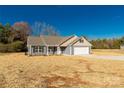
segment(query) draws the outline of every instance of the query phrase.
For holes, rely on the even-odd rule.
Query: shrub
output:
[[[2,44],[1,42],[0,47],[0,52],[21,52],[23,50],[24,44],[22,41],[15,41],[15,42],[8,44]]]
[[[0,52],[7,52],[7,46],[4,44],[0,43]]]
[[[9,43],[8,50],[9,48],[11,53],[11,51],[14,52],[18,52],[22,51],[23,47],[23,42],[21,41],[18,41],[14,42],[10,44]]]

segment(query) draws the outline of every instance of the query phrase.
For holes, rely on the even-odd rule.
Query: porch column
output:
[[[40,52],[39,51],[39,47],[41,46],[38,46],[38,56]]]
[[[48,46],[46,46],[46,55],[48,55]]]
[[[28,47],[28,54],[31,55],[32,55],[32,51],[31,46],[30,44]]]
[[[57,54],[61,54],[61,51],[59,45],[57,48]]]

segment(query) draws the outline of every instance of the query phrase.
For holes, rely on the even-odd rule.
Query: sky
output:
[[[12,25],[16,22],[20,22],[22,21],[27,22],[31,25],[32,25],[37,21],[39,21],[44,22],[53,26],[57,29],[62,36],[66,36],[76,34],[74,35],[82,36],[80,35],[86,36],[91,39],[102,38],[117,38],[123,36],[124,36],[124,6],[106,6],[100,5],[102,6],[94,5],[90,6],[86,5],[78,6],[42,6],[44,5],[38,6],[39,5],[31,6],[30,5],[24,6],[13,6],[15,5],[7,6],[2,6],[1,4],[0,9],[0,21],[4,26],[4,24],[9,23]]]

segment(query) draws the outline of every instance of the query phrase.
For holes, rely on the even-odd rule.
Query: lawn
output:
[[[118,56],[124,56],[124,50],[118,49],[92,49],[92,53],[96,55],[110,55],[115,56],[113,55]]]
[[[89,87],[124,87],[124,62],[122,61],[106,60],[92,59],[86,58],[79,56],[31,56],[29,57],[24,55],[24,53],[10,53],[12,54],[8,54],[0,55],[0,87]]]

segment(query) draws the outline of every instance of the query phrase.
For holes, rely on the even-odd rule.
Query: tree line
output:
[[[0,25],[0,52],[16,52],[27,51],[26,45],[27,41],[27,37],[30,35],[40,36],[41,35],[52,35],[56,36],[60,35],[60,34],[56,28],[51,25],[41,22],[36,22],[32,25],[30,25],[26,22],[15,22],[12,26],[10,23],[6,23],[4,26],[1,22]],[[119,49],[120,47],[120,45],[124,44],[124,37],[120,37],[122,38],[105,39],[100,39],[92,40],[90,41],[93,46],[92,47],[92,48],[97,49]]]
[[[55,27],[52,26],[48,24],[41,22],[36,22],[32,25],[30,25],[26,22],[15,22],[12,26],[10,23],[6,23],[4,26],[1,22],[0,25],[0,52],[16,52],[25,51],[27,50],[26,45],[27,41],[27,37],[30,35],[36,35],[38,36],[42,34],[43,35],[59,35],[59,34],[55,28]]]
[[[92,40],[90,41],[93,46],[91,47],[94,49],[119,49],[121,44],[122,46],[124,43],[124,37],[122,37],[120,38],[106,39],[100,39]]]

